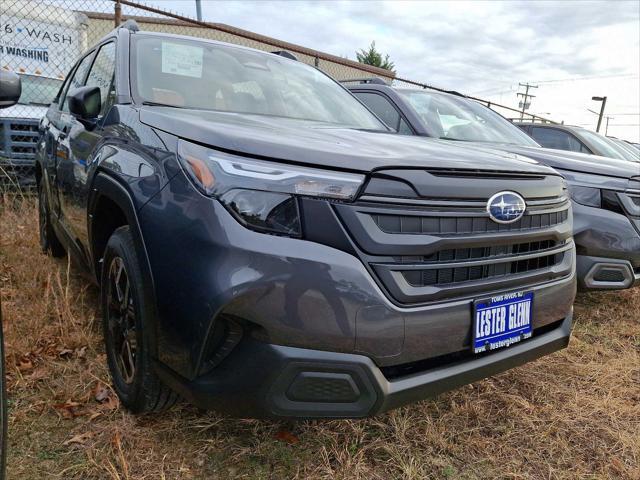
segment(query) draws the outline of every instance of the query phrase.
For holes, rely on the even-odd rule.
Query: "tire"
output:
[[[65,256],[66,252],[62,244],[53,229],[50,219],[50,213],[46,195],[44,189],[42,180],[38,185],[38,197],[39,225],[40,245],[43,253],[50,254],[54,257],[60,258]]]
[[[132,235],[128,226],[117,228],[108,241],[103,258],[101,277],[101,303],[106,353],[114,389],[123,405],[133,413],[159,412],[169,408],[178,400],[178,395],[161,382],[153,368],[152,362],[151,341],[154,306],[153,302],[143,285],[142,275]]]

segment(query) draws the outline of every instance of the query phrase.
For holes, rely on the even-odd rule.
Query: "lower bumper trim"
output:
[[[576,261],[577,271],[578,275],[579,287],[584,290],[609,290],[624,289],[632,287],[640,281],[640,274],[636,274],[630,262],[626,260],[595,257],[583,255],[578,255]]]
[[[165,382],[192,403],[202,408],[213,409],[238,417],[249,418],[273,417],[302,418],[358,418],[376,414],[437,395],[441,393],[510,369],[566,347],[569,342],[572,325],[572,313],[562,320],[557,328],[507,348],[485,355],[390,380],[385,377],[380,369],[366,356],[353,354],[320,351],[275,345],[246,339],[211,373],[190,381],[181,377],[161,364],[156,364],[157,372]]]

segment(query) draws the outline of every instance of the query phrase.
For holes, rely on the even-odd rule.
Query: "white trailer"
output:
[[[48,106],[57,94],[65,77],[75,62],[87,47],[88,18],[82,13],[34,1],[0,2],[0,68],[18,73],[22,81],[22,94],[18,104],[0,112],[0,177],[12,172],[19,178],[11,180],[24,184],[32,183],[33,164],[38,133],[38,123],[45,114]],[[8,181],[4,177],[0,183]]]

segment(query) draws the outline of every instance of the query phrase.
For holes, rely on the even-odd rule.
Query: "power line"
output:
[[[567,82],[589,80],[595,79],[612,78],[622,78],[627,77],[631,79],[635,78],[639,78],[639,76],[634,74],[628,73],[630,74],[618,74],[596,75],[586,76],[570,77],[561,79],[541,80],[534,82],[538,84],[545,83],[554,83]]]

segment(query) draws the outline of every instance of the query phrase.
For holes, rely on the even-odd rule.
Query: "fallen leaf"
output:
[[[84,415],[88,414],[88,410],[81,408],[81,404],[77,402],[71,400],[67,400],[66,402],[53,405],[53,408],[57,410],[64,418],[73,418]]]
[[[280,430],[276,433],[275,437],[277,440],[285,442],[291,445],[293,445],[299,443],[299,438],[288,430]]]
[[[69,357],[73,354],[73,350],[66,348],[64,348],[58,352],[58,356],[61,357]]]
[[[76,357],[79,359],[85,359],[86,357],[87,345],[75,350]]]
[[[23,373],[34,368],[34,366],[31,360],[27,358],[22,358],[17,361],[16,365],[19,371]]]
[[[115,395],[111,395],[111,396],[99,406],[99,409],[105,411],[109,411],[117,409],[119,405],[119,400]]]
[[[94,396],[95,400],[101,403],[109,399],[111,391],[107,386],[100,382],[94,387]]]
[[[78,445],[82,446],[86,444],[86,442],[92,438],[96,434],[93,432],[86,432],[81,434],[76,435],[64,442],[63,445],[67,446],[72,445]]]
[[[26,378],[29,380],[35,381],[43,379],[48,377],[49,373],[46,367],[42,366],[37,368]]]
[[[102,415],[102,413],[97,411],[90,415],[89,420],[93,420]]]

